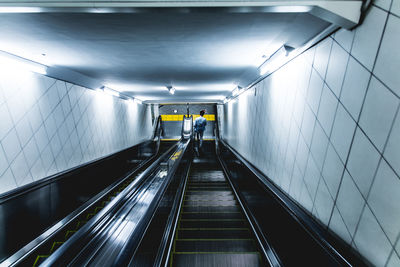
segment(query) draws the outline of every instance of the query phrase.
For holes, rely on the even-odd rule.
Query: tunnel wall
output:
[[[152,131],[152,123],[150,105],[141,105],[65,82],[34,73],[21,71],[14,73],[1,71],[0,76],[0,194],[10,190],[65,170],[121,150],[134,145],[150,138]]]
[[[379,266],[399,266],[400,238],[400,120],[399,107],[400,85],[400,54],[398,50],[400,39],[400,8],[393,3],[392,10],[396,15],[387,12],[391,1],[378,1],[379,6],[372,6],[363,24],[352,31],[341,30],[330,36],[251,88],[236,99],[218,107],[222,136],[234,148],[263,172],[277,185],[314,216],[318,220],[358,251],[373,264]]]

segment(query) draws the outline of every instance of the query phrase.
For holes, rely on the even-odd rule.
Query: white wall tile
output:
[[[392,247],[372,213],[368,207],[366,207],[363,213],[355,236],[354,241],[358,249],[362,255],[366,255],[373,265],[378,266],[384,266],[388,257]]]
[[[25,156],[26,162],[29,168],[31,168],[34,164],[40,157],[39,155],[40,155],[34,138],[31,138],[30,140],[23,149],[23,152]]]
[[[328,141],[328,139],[319,123],[316,123],[315,127],[314,132],[311,149],[311,153],[319,170],[321,171],[323,166],[323,164],[325,157],[325,153],[327,149]]]
[[[344,164],[342,162],[331,144],[328,147],[327,153],[323,168],[322,175],[327,185],[329,191],[332,197],[335,198],[337,193],[342,176],[344,168]]]
[[[323,224],[328,225],[329,220],[330,218],[334,203],[332,198],[324,181],[321,179],[318,187],[315,201],[314,206],[317,212],[318,216],[318,218]]]
[[[393,0],[391,8],[391,12],[397,15],[398,16],[400,16],[400,0]]]
[[[376,65],[374,69],[374,73],[391,89],[400,97],[400,77],[399,73],[400,65],[400,54],[398,51],[398,45],[400,42],[400,18],[390,15],[387,24],[381,46],[377,59]]]
[[[369,205],[379,221],[392,244],[395,244],[396,239],[400,231],[400,224],[399,226],[400,218],[400,180],[386,163],[383,159],[378,169],[368,200]]]
[[[323,81],[319,75],[314,69],[311,75],[311,78],[309,88],[308,90],[307,101],[311,108],[315,115],[318,113],[318,109],[323,86],[324,85]]]
[[[376,79],[372,78],[367,94],[361,115],[359,124],[366,134],[381,152],[382,151],[394,118],[399,102],[389,90]]]
[[[335,33],[334,38],[347,52],[350,52],[354,37],[355,30],[351,31],[341,28],[343,29],[341,29]]]
[[[357,120],[360,112],[371,74],[360,64],[352,58],[350,58],[341,94],[340,99],[343,104],[350,113],[355,120]]]
[[[340,103],[339,105],[336,114],[331,135],[331,141],[342,161],[346,162],[347,157],[356,126],[355,122],[346,111]]]
[[[8,134],[1,142],[6,156],[9,163],[10,162],[11,163],[20,152],[21,150],[21,146],[18,139],[16,131],[13,128]]]
[[[384,152],[384,156],[391,166],[394,168],[398,175],[400,174],[400,115],[398,114],[392,130],[386,147]]]
[[[8,191],[13,189],[17,187],[17,185],[14,178],[10,168],[8,168],[3,175],[0,175],[0,185],[1,183],[0,190],[0,194]]]
[[[113,98],[105,104],[91,100],[99,96],[90,90],[36,74],[31,74],[17,82],[4,75],[0,75],[1,91],[0,118],[2,122],[0,129],[0,134],[1,149],[0,158],[5,156],[8,160],[3,160],[0,169],[2,175],[10,161],[11,167],[6,171],[7,179],[3,177],[0,183],[3,193],[3,180],[5,191],[83,163],[87,160],[92,160],[107,155],[136,144],[149,138],[152,130],[150,110],[147,106],[127,104],[124,100]],[[71,112],[71,100],[74,106],[74,113]],[[23,105],[16,105],[18,99],[22,101]],[[11,176],[13,180],[15,175],[15,183],[9,183]],[[85,150],[86,154],[83,158],[81,147]],[[84,138],[83,145],[80,144],[80,138]],[[131,113],[129,117],[125,116],[128,111]],[[99,148],[98,143],[104,144]],[[15,92],[22,95],[17,96]]]
[[[319,181],[321,176],[319,171],[312,157],[309,157],[308,160],[306,171],[304,177],[304,182],[307,187],[308,191],[310,194],[313,201],[314,201],[315,196]]]
[[[24,147],[28,141],[32,138],[33,134],[29,121],[27,116],[24,116],[17,124],[15,127],[15,129],[17,133],[22,147]]]
[[[0,143],[0,178],[1,176],[5,171],[8,167],[9,166],[8,161],[6,157],[2,147]]]
[[[400,260],[398,256],[395,252],[392,252],[392,254],[388,262],[387,267],[396,267],[400,266]]]
[[[354,235],[358,221],[359,221],[365,202],[365,201],[361,194],[352,180],[349,174],[345,171],[343,178],[340,188],[337,200],[336,201],[336,205],[351,235]]]
[[[360,130],[361,129],[357,129],[352,147],[350,152],[349,159],[347,164],[347,168],[355,181],[362,194],[363,194],[366,198],[374,175],[377,168],[380,155],[370,142]]]
[[[387,15],[387,13],[383,11],[378,8],[372,6],[368,11],[365,19],[361,25],[356,29],[354,40],[351,53],[367,68],[370,70],[372,70],[375,59],[383,31]]]
[[[327,136],[330,136],[331,131],[333,123],[338,102],[337,98],[335,96],[331,91],[326,85],[323,88],[322,96],[321,97],[320,106],[318,112],[318,120],[325,132]]]
[[[389,11],[392,0],[374,0],[374,2],[373,3],[379,7],[380,7],[386,10],[387,11]]]
[[[28,165],[26,162],[24,154],[23,155],[22,150],[17,156],[10,166],[15,179],[18,186],[20,186],[26,184],[26,181],[25,181],[29,174],[30,177]]]
[[[333,212],[332,217],[329,224],[329,229],[331,230],[349,244],[351,243],[352,238],[340,214],[337,208],[335,207]]]
[[[31,126],[33,133],[36,133],[39,128],[43,123],[43,121],[40,110],[38,104],[34,104],[31,109],[27,112],[26,116]]]
[[[307,146],[311,146],[312,135],[314,127],[315,120],[315,116],[314,114],[308,105],[305,108],[303,117],[301,131]]]
[[[9,131],[13,128],[13,122],[11,117],[9,113],[7,105],[4,102],[0,107],[0,119],[1,123],[0,132],[0,140],[4,138]]]
[[[323,41],[317,45],[313,65],[320,75],[320,76],[324,78],[325,76],[328,64],[332,43],[333,42],[331,38],[328,38]]]
[[[350,55],[344,49],[335,42],[333,42],[332,49],[330,56],[329,64],[328,66],[326,78],[326,82],[337,97],[339,97],[341,90],[348,61]]]

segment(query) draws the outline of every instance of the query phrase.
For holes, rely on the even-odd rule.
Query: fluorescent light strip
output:
[[[45,75],[47,74],[47,66],[41,64],[18,56],[1,51],[0,52],[0,63],[1,61],[0,67],[6,71],[10,69],[24,69],[33,72]]]

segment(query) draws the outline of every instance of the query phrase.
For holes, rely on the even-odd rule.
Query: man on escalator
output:
[[[197,139],[198,146],[198,150],[201,150],[202,145],[203,141],[203,136],[207,122],[206,118],[204,118],[205,110],[201,110],[200,113],[200,117],[196,118],[195,122],[194,123],[195,138]]]

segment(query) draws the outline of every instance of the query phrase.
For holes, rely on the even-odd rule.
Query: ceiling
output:
[[[73,71],[96,80],[108,87],[149,102],[218,102],[231,93],[235,84],[245,87],[259,77],[258,67],[265,59],[262,55],[270,55],[284,44],[297,48],[301,46],[332,24],[309,13],[242,12],[219,12],[209,8],[203,8],[193,12],[179,12],[172,10],[165,12],[156,9],[145,12],[122,13],[118,12],[106,13],[57,12],[35,13],[0,13],[0,50],[8,52],[59,69]],[[174,95],[170,95],[165,86],[173,86],[177,89]]]

